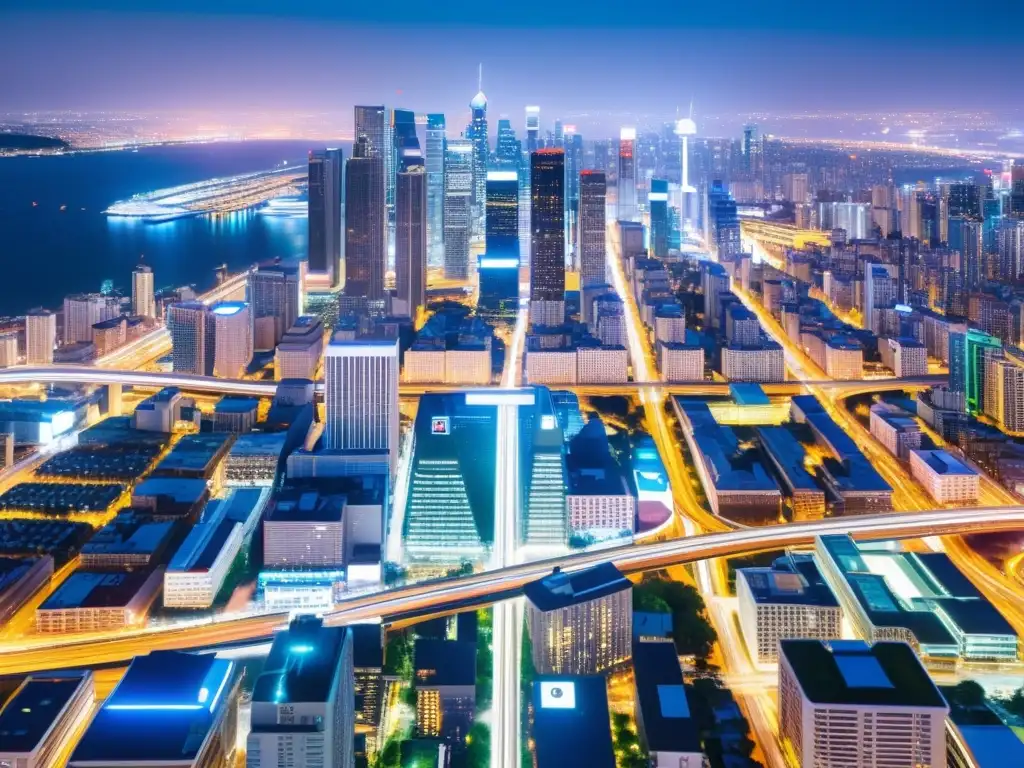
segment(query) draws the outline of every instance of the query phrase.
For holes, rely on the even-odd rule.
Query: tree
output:
[[[1007,711],[1018,717],[1024,718],[1024,687],[1018,689],[1007,699],[1003,700],[1003,705]]]
[[[972,680],[965,680],[954,687],[952,693],[953,701],[963,707],[968,708],[976,708],[985,706],[986,696],[984,689],[980,684]],[[1024,699],[1024,695],[1019,689],[1014,695],[1021,694]]]
[[[491,748],[489,727],[485,723],[475,722],[466,737],[466,768],[489,768]]]
[[[398,632],[389,637],[385,646],[384,663],[384,675],[393,676],[406,681],[411,681],[413,670],[412,658],[413,654],[413,641],[406,632]]]
[[[648,590],[640,588],[634,588],[633,593],[633,611],[660,613],[671,613],[671,608],[667,602],[659,596]]]
[[[379,753],[376,759],[375,768],[401,768],[401,755],[400,742],[395,739],[389,739]]]
[[[711,652],[713,646],[717,639],[717,635],[705,617],[705,604],[698,591],[690,585],[668,580],[647,580],[634,587],[634,606],[639,601],[647,601],[658,598],[669,607],[673,618],[673,640],[679,655],[693,655],[699,658],[706,658]]]

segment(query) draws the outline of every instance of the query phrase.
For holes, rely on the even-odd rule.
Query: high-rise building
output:
[[[330,449],[372,449],[388,451],[393,470],[397,459],[399,414],[398,407],[398,382],[399,376],[398,341],[367,340],[346,341],[332,340],[325,352],[325,394],[326,418],[324,432],[325,446]]]
[[[444,232],[444,271],[446,279],[463,280],[469,279],[469,252],[474,184],[473,178],[474,146],[469,139],[454,139],[448,141],[445,155]]]
[[[247,739],[246,765],[250,768],[303,768],[314,765],[326,768],[354,768],[355,708],[353,630],[348,627],[324,627],[322,621],[312,616],[302,616],[292,621],[287,631],[276,635],[262,672],[254,682],[251,707],[251,729]]]
[[[945,191],[948,202],[948,217],[980,218],[982,214],[981,199],[981,188],[976,183],[950,183]]]
[[[522,149],[521,144],[516,138],[515,132],[511,125],[511,119],[499,119],[498,123],[495,153],[495,162],[501,169],[518,169],[521,163]]]
[[[833,768],[845,766],[894,766],[946,768],[945,724],[948,706],[910,646],[903,642],[877,642],[872,647],[861,641],[794,640],[781,640],[779,658],[779,728],[781,740],[800,765]]]
[[[156,306],[154,294],[154,278],[152,270],[148,265],[139,264],[133,272],[132,279],[132,315],[150,318],[156,318]]]
[[[473,148],[473,185],[472,206],[474,214],[472,232],[477,235],[483,234],[484,228],[486,192],[486,176],[490,153],[487,117],[487,100],[482,90],[482,66],[478,91],[470,103],[471,121],[465,133],[466,138],[472,142]]]
[[[221,302],[208,309],[212,319],[214,343],[213,375],[218,377],[238,379],[243,377],[252,359],[253,353],[253,321],[249,304],[242,302]]]
[[[717,253],[718,261],[731,261],[740,253],[742,248],[736,203],[720,180],[714,180],[705,197],[706,208],[704,218],[705,240]]]
[[[651,254],[657,258],[664,258],[668,256],[669,239],[668,188],[668,181],[663,179],[651,179],[648,197],[650,220],[650,246]]]
[[[579,241],[578,216],[580,188],[580,174],[583,164],[583,137],[576,132],[575,126],[567,125],[564,129],[562,144],[565,151],[565,189],[566,210],[565,219],[568,236],[568,241],[575,251]]]
[[[541,148],[539,134],[540,106],[526,106],[525,111],[525,125],[527,141],[526,144],[526,152],[530,154]]]
[[[49,365],[53,363],[56,340],[56,315],[48,310],[40,307],[29,311],[26,315],[26,365]]]
[[[556,568],[553,573],[524,587],[526,599],[526,622],[532,644],[534,667],[538,674],[554,674],[577,675],[602,673],[629,660],[632,637],[632,585],[612,563],[606,562],[588,569],[567,574]]]
[[[384,205],[393,206],[395,186],[395,156],[392,135],[392,127],[387,108],[383,105],[377,106],[354,106],[354,139],[357,144],[360,137],[365,136],[367,140],[366,156],[381,158],[384,189]]]
[[[342,151],[338,149],[310,151],[308,161],[308,269],[311,274],[335,286],[340,278],[342,237],[341,227]]]
[[[345,176],[345,214],[346,228],[345,251],[345,295],[364,297],[372,300],[383,298],[386,260],[386,219],[384,167],[383,157],[375,153],[367,137],[360,135],[353,149],[353,157],[349,159]]]
[[[301,289],[298,265],[279,262],[260,266],[249,275],[248,296],[254,327],[254,348],[259,349],[273,349],[298,318],[301,304]]]
[[[209,376],[213,374],[215,351],[215,335],[213,319],[209,309],[204,303],[197,301],[175,303],[169,306],[167,313],[167,328],[172,342],[172,365],[175,372],[180,373]]]
[[[1014,282],[1024,271],[1024,218],[1006,219],[998,228],[996,237],[999,262],[999,275],[1001,280],[1005,282]]]
[[[764,141],[758,126],[754,124],[747,124],[743,129],[742,152],[743,169],[752,180],[762,179],[764,171]]]
[[[999,339],[977,330],[968,330],[949,333],[949,386],[952,391],[964,393],[966,410],[970,413],[977,413],[983,409],[985,398],[985,356],[987,352],[999,350],[1002,345]]]
[[[581,288],[605,284],[607,279],[606,236],[606,174],[602,171],[586,171],[581,171],[579,183],[579,263]]]
[[[63,340],[64,344],[71,344],[77,342],[91,342],[93,335],[93,325],[116,316],[119,312],[119,305],[117,300],[100,294],[75,294],[64,298],[64,329]]]
[[[479,272],[479,304],[488,311],[504,315],[514,315],[518,306],[519,292],[519,219],[518,214],[519,192],[518,173],[513,170],[492,170],[487,173],[485,242],[487,251],[480,257]]]
[[[636,128],[621,128],[620,135],[618,162],[618,180],[617,184],[618,202],[618,221],[637,221],[638,215],[636,192]]]
[[[558,422],[550,391],[544,387],[536,387],[534,405],[518,407],[521,488],[520,495],[522,500],[521,543],[529,545],[563,546],[568,540],[567,523],[566,490],[567,483],[564,434]]]
[[[429,263],[433,266],[441,266],[444,262],[444,216],[445,194],[445,163],[446,123],[444,114],[432,113],[427,115],[426,140],[427,208],[428,253]]]
[[[565,180],[565,168],[564,151],[560,149],[544,149],[531,154],[531,247],[530,282],[531,318],[544,324],[557,325],[564,320],[565,273],[564,204]]]
[[[396,298],[401,304],[400,313],[415,318],[419,309],[426,305],[426,273],[427,251],[427,194],[428,178],[421,160],[418,164],[408,164],[398,175],[396,191],[396,244],[395,257],[396,279]]]

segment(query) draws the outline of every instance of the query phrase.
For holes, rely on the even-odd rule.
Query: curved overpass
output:
[[[17,366],[0,369],[0,384],[61,383],[72,384],[125,385],[156,388],[171,386],[187,391],[272,397],[276,391],[278,382],[228,379],[177,373],[149,372],[79,365]],[[940,384],[948,380],[946,373],[901,379],[894,378],[849,380],[795,381],[762,385],[768,395],[797,395],[810,386],[853,393],[860,391],[887,391]],[[671,394],[708,395],[725,395],[729,393],[729,382],[672,383],[656,381],[606,385],[594,384],[568,386],[573,391],[590,394],[631,394],[642,388],[656,388]],[[402,395],[417,395],[426,392],[455,392],[487,388],[469,385],[404,384],[400,388]]]
[[[327,623],[341,624],[484,604],[517,594],[525,584],[548,574],[554,566],[573,571],[610,560],[628,574],[714,557],[740,555],[762,550],[809,544],[819,535],[847,533],[861,539],[886,539],[987,532],[1024,528],[1024,506],[959,509],[840,518],[702,535],[665,542],[621,546],[540,561],[458,578],[419,583],[379,592],[350,596],[325,615]],[[119,663],[154,649],[201,649],[219,645],[240,644],[268,638],[288,620],[288,614],[270,614],[215,621],[210,619],[177,625],[73,638],[39,635],[0,645],[0,675],[46,669]]]

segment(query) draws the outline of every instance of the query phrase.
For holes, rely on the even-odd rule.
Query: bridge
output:
[[[831,246],[831,240],[828,233],[818,230],[803,229],[792,224],[767,221],[754,218],[740,218],[741,237],[757,240],[764,244],[803,250],[812,245],[823,247]]]
[[[848,534],[865,541],[1006,531],[1024,528],[1024,506],[952,509],[838,518],[727,531],[647,544],[631,544],[568,555],[479,573],[474,575],[416,583],[388,590],[351,595],[323,616],[327,624],[340,625],[380,619],[388,621],[410,615],[457,610],[488,604],[519,594],[525,584],[548,575],[555,566],[572,571],[611,561],[627,575],[710,558],[729,557],[811,543],[817,535]],[[236,646],[268,639],[289,620],[286,613],[206,618],[133,630],[121,630],[77,636],[34,636],[0,644],[0,675],[52,669],[127,663],[133,656],[164,649],[197,650]]]
[[[22,385],[35,383],[60,384],[126,385],[149,388],[175,387],[188,392],[230,394],[270,398],[276,393],[278,381],[228,379],[179,373],[149,372],[80,365],[52,365],[47,366],[16,366],[0,369],[0,385]],[[931,374],[925,376],[899,379],[893,377],[876,379],[791,381],[762,385],[766,394],[780,396],[802,394],[808,386],[854,394],[864,391],[896,391],[934,386],[948,381],[947,374]],[[550,385],[554,388],[567,389],[583,395],[634,395],[641,389],[658,389],[668,394],[697,396],[728,395],[730,383],[709,381],[682,383],[638,381],[621,384]],[[415,396],[430,392],[461,392],[484,389],[500,389],[497,385],[488,387],[449,384],[402,384],[399,393],[406,396]],[[323,381],[318,381],[317,390],[323,390]]]

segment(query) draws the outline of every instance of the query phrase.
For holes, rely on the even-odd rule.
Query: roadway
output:
[[[390,589],[350,595],[323,616],[328,624],[339,625],[485,605],[517,595],[525,584],[548,575],[555,566],[574,571],[610,561],[626,574],[658,570],[707,558],[730,557],[794,546],[809,546],[818,535],[847,534],[862,540],[883,540],[1024,529],[1024,506],[997,508],[969,508],[837,518],[697,535],[668,541],[645,544],[628,544],[591,552],[576,553],[456,578],[428,581]],[[137,629],[84,635],[37,635],[0,643],[0,675],[59,668],[87,667],[127,662],[135,656],[162,649],[195,650],[264,642],[289,621],[286,613],[257,615],[249,614],[186,621]]]

